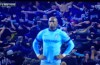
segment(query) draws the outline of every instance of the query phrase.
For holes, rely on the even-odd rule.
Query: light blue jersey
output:
[[[58,60],[54,58],[56,56],[62,53],[60,53],[61,51],[61,46],[63,43],[67,43],[68,45],[68,46],[63,54],[68,55],[74,47],[74,43],[73,43],[71,39],[70,41],[70,37],[66,34],[67,33],[59,29],[57,29],[54,31],[50,31],[48,27],[47,29],[45,29],[39,32],[39,33],[33,43],[33,48],[36,54],[36,55],[40,55],[38,46],[41,40],[42,42],[43,40],[43,55],[47,57],[46,58],[45,60],[41,60],[41,62],[50,63],[55,63],[53,62],[60,63],[61,63],[61,60]],[[69,41],[68,43],[66,42]]]

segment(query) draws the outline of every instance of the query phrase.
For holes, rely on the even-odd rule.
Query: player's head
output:
[[[57,28],[58,22],[56,17],[50,17],[49,20],[48,25],[49,23],[49,28],[53,29]]]

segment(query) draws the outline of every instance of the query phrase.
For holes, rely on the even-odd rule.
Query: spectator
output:
[[[0,65],[12,65],[12,62],[7,58],[5,56],[4,52],[0,52]]]
[[[95,65],[94,57],[95,51],[94,46],[91,46],[91,53],[90,54],[88,53],[86,53],[84,59],[82,61],[82,65],[90,65],[88,64],[93,65]],[[91,57],[90,55],[91,54]]]
[[[97,55],[95,56],[96,64],[100,65],[98,64],[100,64],[100,49],[97,51]]]

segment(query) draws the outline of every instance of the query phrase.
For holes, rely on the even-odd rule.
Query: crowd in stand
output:
[[[55,2],[57,1],[53,2],[48,1],[44,2],[40,1],[41,2],[38,1],[34,2],[14,2],[17,4],[14,6],[6,6],[4,7],[0,6],[0,65],[39,65],[40,61],[36,56],[32,48],[32,43],[36,36],[38,32],[48,27],[48,21],[49,17],[53,16],[57,17],[59,25],[58,24],[58,28],[66,32],[71,38],[75,44],[75,47],[70,54],[63,59],[61,65],[100,65],[100,2]],[[65,49],[65,46],[67,46],[67,45],[63,45],[62,48],[62,54]],[[42,54],[42,46],[40,43],[40,51]]]

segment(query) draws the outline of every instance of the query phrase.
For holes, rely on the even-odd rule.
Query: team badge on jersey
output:
[[[55,38],[58,38],[58,34],[57,35],[56,33]]]

